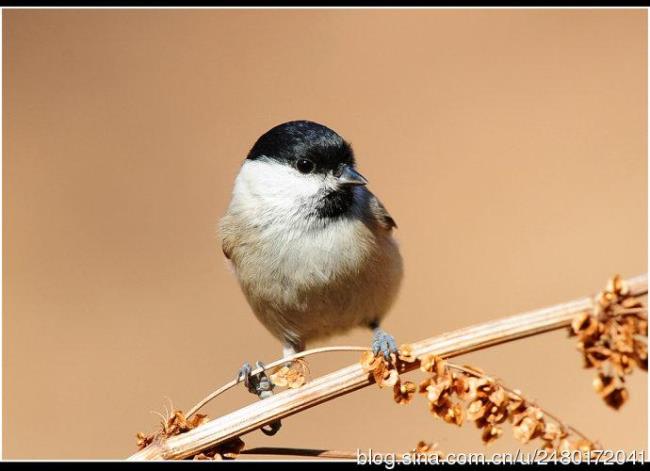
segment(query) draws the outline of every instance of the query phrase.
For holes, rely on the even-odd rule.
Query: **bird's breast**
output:
[[[249,243],[243,246],[237,260],[246,265],[245,270],[254,273],[255,278],[278,281],[292,285],[297,288],[329,283],[358,272],[368,262],[376,248],[377,242],[375,234],[360,221],[355,220],[330,221],[321,227],[306,227],[298,222],[290,222],[286,224],[275,224],[260,228],[257,234],[250,238]]]

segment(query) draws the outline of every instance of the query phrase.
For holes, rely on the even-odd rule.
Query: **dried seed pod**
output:
[[[138,449],[143,449],[151,443],[153,442],[155,435],[153,434],[147,435],[142,432],[138,432],[136,435],[136,445]]]
[[[417,359],[413,354],[412,346],[409,344],[402,344],[398,349],[398,353],[397,355],[400,360],[409,363],[414,363]]]
[[[487,445],[491,443],[497,439],[502,435],[503,431],[500,427],[492,425],[487,425],[483,430],[481,437],[483,442]]]
[[[417,390],[417,386],[413,382],[407,381],[403,382],[399,381],[394,385],[394,400],[399,404],[406,404],[410,403],[415,394]]]
[[[399,382],[399,374],[395,366],[394,362],[389,362],[382,355],[376,356],[369,352],[364,352],[361,357],[360,362],[364,370],[372,374],[374,380],[381,388],[388,387],[393,387]]]
[[[628,288],[620,276],[616,275],[608,281],[607,286],[597,297],[597,303],[592,313],[586,312],[576,316],[571,325],[571,332],[578,337],[578,349],[583,353],[584,368],[594,368],[598,371],[593,386],[607,405],[618,410],[627,400],[629,393],[623,385],[626,376],[632,373],[635,366],[647,371],[647,311],[645,305],[639,297],[631,296]],[[616,375],[610,375],[611,370]]]

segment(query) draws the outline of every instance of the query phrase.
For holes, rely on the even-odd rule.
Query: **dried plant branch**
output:
[[[193,456],[265,425],[275,420],[295,414],[301,411],[372,384],[374,380],[359,363],[350,366],[316,379],[297,389],[288,389],[262,401],[261,400],[178,435],[162,440],[156,440],[129,458],[130,460],[181,459]],[[417,357],[434,354],[445,359],[500,344],[542,333],[569,327],[574,317],[580,313],[595,308],[593,296],[588,296],[570,302],[468,327],[420,341],[412,344],[412,356]],[[631,294],[638,296],[647,294],[647,273],[626,281]],[[419,362],[413,362],[406,366],[403,372],[418,368]]]

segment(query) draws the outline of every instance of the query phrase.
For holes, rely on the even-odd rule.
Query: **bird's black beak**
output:
[[[338,178],[338,182],[342,185],[348,185],[352,186],[361,185],[365,185],[369,182],[359,173],[349,165],[344,165],[336,172],[335,176]]]

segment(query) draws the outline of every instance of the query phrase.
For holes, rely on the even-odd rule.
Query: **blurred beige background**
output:
[[[292,119],[312,119],[331,126],[353,143],[361,170],[398,222],[407,273],[400,298],[384,326],[404,343],[486,320],[587,295],[603,287],[610,274],[633,276],[647,271],[647,17],[643,10],[425,10],[268,10],[64,11],[12,10],[3,14],[3,198],[3,442],[5,458],[122,458],[135,451],[135,432],[154,430],[166,396],[184,410],[231,378],[244,360],[274,360],[280,356],[279,346],[254,318],[223,259],[215,224],[228,203],[234,175],[255,139],[273,125]],[[619,413],[608,409],[591,389],[592,371],[581,370],[582,360],[562,331],[468,355],[459,361],[484,368],[612,449],[647,449],[647,375],[636,370],[630,381],[631,400]],[[403,408],[393,404],[390,392],[368,388],[286,419],[281,433],[269,439],[258,431],[243,437],[248,445],[407,451],[421,439],[437,442],[444,451],[482,451],[480,434],[471,424],[458,429],[431,417],[422,398]],[[207,406],[213,418],[255,400],[239,387]],[[341,353],[311,360],[312,374],[318,375],[357,361],[358,355]],[[328,343],[369,345],[370,333],[360,330]],[[516,449],[508,432],[489,451]]]

